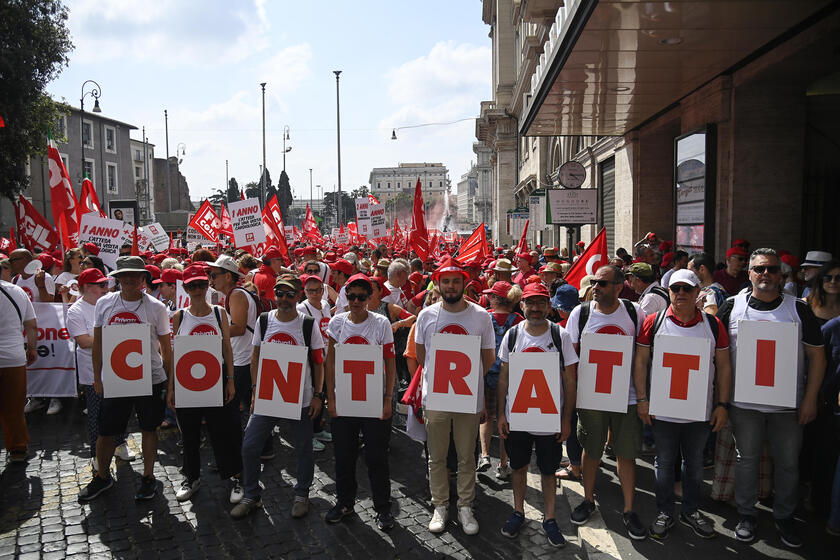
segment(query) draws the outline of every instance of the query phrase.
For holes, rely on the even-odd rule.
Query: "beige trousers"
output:
[[[449,478],[446,465],[451,433],[456,449],[458,461],[457,486],[458,496],[458,507],[471,507],[475,497],[475,448],[479,425],[480,413],[461,413],[432,411],[425,409],[424,413],[429,457],[429,476],[432,501],[435,507],[449,505]]]

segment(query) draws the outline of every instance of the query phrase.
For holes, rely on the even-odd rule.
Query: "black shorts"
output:
[[[132,410],[136,410],[140,430],[150,432],[155,431],[163,420],[165,409],[164,390],[167,384],[165,381],[152,386],[152,395],[136,397],[103,398],[98,417],[99,434],[103,436],[113,436],[125,433]]]
[[[511,431],[504,443],[510,462],[511,469],[517,470],[530,464],[532,449],[536,450],[537,463],[540,473],[545,476],[554,475],[559,466],[562,456],[562,444],[558,442],[554,434],[541,436],[537,436],[525,431]]]

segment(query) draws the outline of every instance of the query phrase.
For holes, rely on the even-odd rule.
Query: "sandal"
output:
[[[556,477],[559,479],[569,481],[579,482],[582,480],[582,476],[578,475],[575,475],[571,468],[572,467],[566,467],[556,472]]]

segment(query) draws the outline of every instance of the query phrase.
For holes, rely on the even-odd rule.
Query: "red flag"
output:
[[[267,211],[270,221],[270,227],[274,229],[271,233],[272,240],[272,244],[277,247],[284,254],[287,259],[290,259],[288,248],[285,236],[285,227],[282,219],[282,215],[276,194],[275,194],[266,205],[264,212],[264,217]],[[268,238],[269,232],[264,223],[264,229]]]
[[[373,195],[372,194],[368,194],[368,199],[370,203],[375,204],[380,204],[379,200]]]
[[[242,189],[240,189],[240,200],[245,200],[244,190]]]
[[[54,141],[50,138],[48,142],[47,152],[48,158],[51,205],[55,226],[59,229],[65,249],[76,247],[77,243],[79,227],[79,218],[77,214],[77,200],[67,172]]]
[[[81,218],[84,214],[94,212],[98,213],[100,217],[107,217],[102,208],[96,192],[90,179],[85,177],[82,184],[82,189],[78,203],[77,210],[78,223],[81,224]]]
[[[602,229],[596,236],[591,243],[578,258],[572,266],[564,276],[565,281],[579,289],[581,281],[585,275],[593,274],[602,266],[608,263],[609,259],[607,247],[606,230]]]
[[[487,248],[485,224],[481,223],[474,231],[461,245],[456,259],[462,263],[466,263],[478,258],[484,258],[487,254]]]
[[[188,224],[210,241],[217,244],[219,240],[218,235],[221,222],[209,201],[205,199],[198,211],[193,216]]]
[[[233,237],[232,222],[229,214],[225,205],[223,203],[221,206],[221,226],[219,232],[220,233],[232,238]]]
[[[18,248],[13,228],[10,228],[10,238],[9,236],[10,244],[10,248],[11,250],[15,250]]]
[[[132,256],[139,256],[138,237],[137,225],[135,222],[133,229],[131,253]]]
[[[527,219],[524,227],[519,241],[514,251],[515,254],[519,254],[525,252],[529,250],[526,238],[529,224],[529,219]]]
[[[307,204],[306,215],[302,225],[303,235],[315,241],[319,242],[323,241],[322,237],[318,229],[317,223],[315,220],[309,204]]]
[[[19,195],[18,204],[15,206],[18,232],[18,239],[22,245],[31,251],[38,247],[46,251],[51,251],[59,244],[60,239],[57,233],[50,223],[40,214],[30,202],[21,195]]]
[[[420,259],[424,261],[428,258],[429,250],[429,243],[428,234],[425,222],[425,216],[422,192],[420,179],[418,178],[415,188],[415,192],[411,228],[409,234],[409,244]]]
[[[169,234],[169,245],[168,249],[170,250],[176,248],[175,243],[174,245],[173,235],[171,231]]]

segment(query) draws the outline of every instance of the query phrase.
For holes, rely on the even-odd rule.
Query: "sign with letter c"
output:
[[[713,341],[707,338],[697,337],[666,335],[662,334],[655,337],[651,362],[650,415],[699,422],[708,420],[711,412],[711,356]]]
[[[199,336],[179,335],[174,338],[174,372],[175,402],[177,408],[208,407],[219,407],[223,405],[223,372],[220,354],[222,338],[218,335],[203,335]]]
[[[479,391],[484,382],[481,359],[481,340],[479,336],[444,333],[434,333],[431,338],[429,365],[425,373],[427,383],[426,406],[429,410],[451,412],[477,413],[483,409],[484,403],[479,403]]]
[[[510,430],[515,431],[557,433],[561,432],[561,426],[563,403],[562,380],[559,360],[557,352],[515,352],[509,354],[509,382],[507,398],[507,413]]]
[[[383,413],[384,375],[383,345],[357,344],[336,344],[335,349],[335,381],[336,411],[339,416],[381,418]]]
[[[103,394],[105,398],[148,396],[152,394],[151,348],[151,330],[149,324],[125,324],[107,325],[102,327],[102,372]]]
[[[738,324],[738,330],[735,361],[735,382],[734,401],[739,402],[793,408],[797,407],[797,384],[801,349],[797,324],[790,322],[780,322],[741,320]]]
[[[255,414],[300,421],[305,380],[308,347],[272,342],[266,342],[261,345],[254,408]]]
[[[577,408],[583,409],[623,413],[627,411],[632,368],[634,339],[630,336],[615,334],[585,333],[581,336],[580,349],[580,361],[578,365]]]

